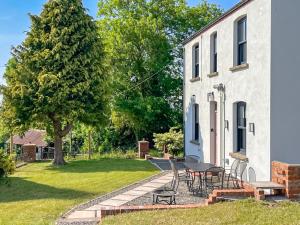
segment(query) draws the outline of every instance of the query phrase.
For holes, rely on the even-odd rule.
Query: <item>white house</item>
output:
[[[184,41],[185,66],[184,75],[184,109],[185,131],[185,155],[199,155],[202,161],[229,167],[235,157],[248,159],[248,165],[255,170],[257,180],[270,180],[271,162],[276,160],[294,164],[300,163],[300,70],[300,31],[299,27],[300,17],[300,0],[243,0],[216,20]]]

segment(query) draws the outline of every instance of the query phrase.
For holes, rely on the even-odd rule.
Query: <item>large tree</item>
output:
[[[103,46],[99,37],[97,25],[85,10],[81,0],[49,0],[44,6],[42,13],[38,16],[30,15],[31,21],[31,27],[24,42],[13,50],[13,57],[16,63],[14,69],[8,70],[5,74],[7,86],[3,88],[4,98],[4,107],[14,113],[14,125],[27,128],[37,123],[45,125],[53,134],[55,144],[54,165],[60,165],[65,163],[62,148],[62,138],[67,135],[74,123],[78,121],[88,124],[94,124],[104,118],[106,93],[106,82],[103,71]]]
[[[205,25],[220,14],[221,10],[215,5],[203,1],[197,7],[189,7],[185,0],[118,0],[114,1],[106,0],[99,0],[99,19],[100,35],[103,37],[107,53],[107,58],[111,65],[108,71],[113,79],[113,90],[115,94],[113,100],[113,122],[118,126],[123,125],[131,128],[134,132],[137,140],[145,136],[149,136],[154,132],[168,131],[170,127],[182,124],[182,106],[180,98],[182,94],[182,59],[181,42],[188,36]]]

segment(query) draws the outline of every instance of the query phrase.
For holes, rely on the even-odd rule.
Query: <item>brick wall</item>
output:
[[[36,160],[36,145],[33,145],[29,144],[27,145],[23,145],[22,150],[23,151],[22,156],[22,160],[25,162],[32,162]]]
[[[146,156],[149,152],[149,142],[147,141],[139,141],[138,144],[139,154],[139,158],[145,158],[145,154]]]
[[[286,186],[285,192],[284,194],[289,198],[300,198],[300,164],[297,165],[293,164],[289,164],[276,161],[272,162],[272,181]]]

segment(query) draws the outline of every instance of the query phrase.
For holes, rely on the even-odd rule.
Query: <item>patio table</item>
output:
[[[196,162],[185,162],[184,165],[186,169],[188,169],[194,173],[198,173],[200,174],[199,179],[199,186],[197,190],[197,192],[202,191],[202,186],[201,173],[203,173],[208,169],[215,166],[215,165],[210,163]]]

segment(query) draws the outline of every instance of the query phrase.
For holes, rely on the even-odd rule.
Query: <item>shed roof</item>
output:
[[[26,132],[25,132],[24,136],[20,136],[16,135],[13,136],[13,143],[17,145],[24,145],[33,144],[39,147],[43,147],[47,146],[47,142],[44,140],[46,136],[46,131],[42,130],[37,130],[33,129]]]

